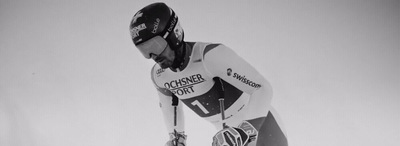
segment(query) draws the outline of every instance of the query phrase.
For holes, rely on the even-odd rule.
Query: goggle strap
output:
[[[164,34],[163,37],[165,39],[167,38],[171,31],[173,31],[173,29],[176,25],[178,21],[178,16],[177,18],[173,10],[170,9],[171,13],[170,19],[168,21],[167,25],[163,31],[162,35],[163,34]],[[174,20],[176,21],[174,23],[170,23]]]

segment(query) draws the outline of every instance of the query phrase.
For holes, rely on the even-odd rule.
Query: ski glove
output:
[[[247,142],[249,139],[249,137],[243,129],[234,127],[226,127],[220,131],[213,137],[213,141],[212,146],[244,146]]]
[[[174,133],[170,133],[170,140],[164,145],[167,146],[186,146],[186,140],[187,136],[182,132],[176,132]]]
[[[258,130],[250,123],[246,121],[243,121],[238,127],[244,130],[245,132],[249,137],[249,139],[247,143],[249,143],[257,141],[258,134]]]

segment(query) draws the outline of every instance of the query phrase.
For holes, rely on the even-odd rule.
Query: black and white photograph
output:
[[[247,1],[231,0],[167,0],[161,1],[137,0],[0,0],[0,146],[379,146],[400,146],[400,0],[251,0]]]

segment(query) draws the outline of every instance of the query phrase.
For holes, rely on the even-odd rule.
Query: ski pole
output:
[[[176,131],[177,121],[177,109],[178,103],[178,99],[173,93],[172,98],[172,104],[174,107],[174,135],[175,137],[174,142],[174,146],[178,146],[179,139],[178,136],[178,132]]]
[[[224,93],[224,89],[222,81],[219,77],[216,77],[212,79],[214,80],[217,87],[220,86],[220,89],[218,93],[219,93],[219,99],[220,109],[222,121],[223,122],[222,124],[223,128],[222,126],[223,129],[227,127],[225,121],[224,122],[225,118],[225,116],[224,109],[225,111],[224,104],[224,97],[225,99],[224,95],[225,91]]]

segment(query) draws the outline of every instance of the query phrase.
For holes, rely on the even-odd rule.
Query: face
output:
[[[137,45],[137,47],[145,57],[145,58],[149,59],[151,58],[157,63],[164,69],[169,67],[172,66],[173,62],[175,58],[175,54],[173,50],[169,47],[168,43],[160,36],[156,36],[146,41],[141,44]]]
[[[161,68],[165,69],[166,68],[171,67],[175,58],[175,52],[168,46],[170,45],[166,45],[166,47],[162,53],[158,55],[156,54],[151,54],[151,58],[157,63],[161,66]]]

